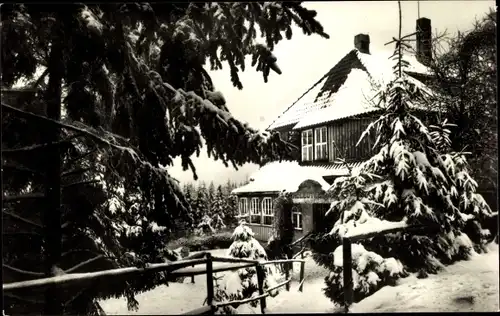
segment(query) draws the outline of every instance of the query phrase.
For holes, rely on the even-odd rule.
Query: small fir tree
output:
[[[225,221],[226,217],[226,213],[228,209],[227,201],[222,190],[222,187],[219,185],[216,190],[211,204],[212,216],[211,216],[214,223],[214,228],[217,230],[224,229],[226,226]]]
[[[255,267],[250,267],[227,273],[222,280],[222,284],[216,283],[216,297],[225,300],[239,300],[251,297],[254,293],[258,293],[257,271]],[[245,221],[241,221],[239,226],[233,231],[233,242],[228,251],[228,255],[235,258],[241,258],[255,260],[267,260],[267,256],[265,250],[255,238],[252,230],[246,225]],[[264,275],[263,286],[265,290],[276,285],[276,280],[277,274],[275,269],[270,265],[263,266]],[[258,306],[259,301],[254,301],[249,304],[253,307]],[[277,295],[278,290],[271,291],[271,296]],[[238,308],[237,303],[231,308]]]
[[[466,160],[461,153],[447,151],[441,145],[447,143],[447,133],[439,132],[432,134],[412,109],[432,101],[431,95],[422,84],[407,75],[404,70],[408,64],[403,58],[403,48],[406,44],[401,39],[401,33],[393,57],[396,62],[394,69],[394,79],[378,94],[379,104],[386,112],[369,125],[362,138],[374,128],[378,135],[375,145],[380,151],[349,176],[336,179],[329,192],[334,199],[329,212],[342,214],[327,235],[337,242],[332,262],[326,264],[332,271],[326,279],[325,293],[334,303],[343,304],[342,255],[341,238],[347,235],[354,235],[378,228],[401,227],[416,224],[423,224],[435,230],[431,232],[402,232],[375,237],[352,245],[354,302],[360,300],[409,272],[418,271],[421,277],[425,277],[428,272],[435,273],[445,264],[465,259],[474,251],[474,246],[480,248],[486,234],[478,222],[481,218],[494,216],[492,211],[476,191],[477,184],[469,175]],[[476,232],[476,239],[472,242],[466,232]]]

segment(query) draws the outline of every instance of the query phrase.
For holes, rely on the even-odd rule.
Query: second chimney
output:
[[[421,18],[417,20],[416,27],[417,34],[416,37],[417,41],[416,42],[416,57],[419,62],[425,65],[429,65],[429,64],[432,59],[432,39],[431,24],[431,20],[427,18]]]
[[[362,53],[369,54],[370,54],[369,48],[370,40],[369,35],[365,34],[359,34],[354,37],[354,45],[357,50]]]

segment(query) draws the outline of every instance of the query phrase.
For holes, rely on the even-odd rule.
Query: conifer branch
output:
[[[3,210],[2,213],[16,219],[25,223],[27,223],[36,227],[41,228],[42,228],[42,225],[27,219],[21,216],[14,213]]]

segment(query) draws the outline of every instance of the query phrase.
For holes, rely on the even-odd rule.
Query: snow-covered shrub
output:
[[[251,297],[258,292],[258,284],[256,267],[249,267],[226,273],[219,283],[214,284],[216,296],[225,300],[239,300]],[[265,250],[255,238],[252,231],[243,220],[233,233],[233,242],[228,251],[228,255],[232,257],[263,261],[267,261],[267,256]],[[265,290],[276,285],[277,271],[272,265],[263,265],[264,275],[264,279],[263,286]],[[249,304],[253,307],[258,306],[259,301],[254,301]],[[278,290],[275,290],[270,293],[272,297],[278,294]],[[235,304],[234,308],[239,307]]]
[[[464,156],[449,149],[449,125],[443,124],[432,132],[421,120],[422,116],[432,114],[421,112],[418,108],[428,108],[433,101],[432,93],[425,86],[408,75],[404,71],[406,64],[399,47],[395,53],[394,79],[377,94],[378,104],[383,110],[382,115],[368,126],[361,139],[374,128],[377,136],[374,147],[378,152],[347,176],[336,178],[328,193],[333,199],[329,213],[341,214],[329,233],[324,234],[323,238],[331,243],[331,249],[337,249],[328,256],[316,256],[322,265],[329,267],[333,274],[325,279],[327,285],[325,292],[336,303],[342,303],[344,298],[337,295],[342,285],[342,266],[325,262],[333,257],[336,263],[342,238],[365,233],[400,227],[402,231],[359,241],[363,250],[372,255],[355,257],[353,244],[353,276],[358,287],[355,291],[357,300],[369,295],[384,285],[403,275],[405,270],[409,272],[419,272],[422,276],[439,271],[446,264],[466,259],[474,252],[475,245],[482,245],[487,234],[479,223],[495,215],[477,192],[477,184],[468,173],[468,167]],[[405,231],[404,227],[418,224],[429,227],[427,231]],[[404,267],[399,273],[387,274],[381,266]],[[367,258],[373,263],[368,270],[359,270],[359,258],[364,258],[360,267],[366,267]],[[393,258],[398,261],[390,261],[386,264],[383,258]],[[475,233],[472,241],[468,232]]]
[[[394,285],[395,280],[402,276],[406,275],[402,264],[396,258],[384,258],[374,252],[366,250],[362,244],[352,244],[352,270],[353,296],[354,302],[358,302],[365,297],[371,294],[384,285]],[[333,254],[333,268],[330,273],[325,279],[327,283],[337,284],[337,287],[328,286],[324,289],[325,295],[338,304],[343,304],[344,300],[343,273],[343,247],[339,245]]]

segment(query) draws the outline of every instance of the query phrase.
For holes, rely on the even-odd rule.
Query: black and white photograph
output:
[[[499,312],[498,126],[497,97],[497,6],[493,0],[425,1],[155,2],[5,3],[0,5],[1,55],[2,265],[3,315],[154,315],[395,313],[416,312]]]

